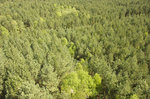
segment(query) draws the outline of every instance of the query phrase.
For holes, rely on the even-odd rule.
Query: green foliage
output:
[[[2,94],[3,86],[3,81],[5,73],[4,64],[6,58],[4,56],[4,52],[3,54],[1,47],[0,49],[0,94]]]
[[[145,32],[145,36],[147,37],[148,36],[148,32]]]
[[[19,76],[14,76],[16,75],[9,74],[7,78],[8,79],[5,83],[6,91],[7,95],[6,93],[6,98],[13,98],[17,97],[17,92],[22,84],[23,81],[22,80]]]
[[[68,42],[66,38],[62,38],[62,40],[61,40],[63,45],[68,45]]]
[[[2,26],[0,26],[0,33],[1,35],[5,35],[8,36],[9,34],[8,30],[4,27]]]
[[[109,0],[64,0],[19,0],[12,1],[8,0],[0,0],[0,98],[13,99],[11,98],[28,99],[70,99],[72,98],[77,99],[81,98],[82,99],[88,98],[95,99],[118,99],[139,98],[143,99],[147,98],[150,92],[150,20],[149,16],[150,8],[150,4],[149,0],[117,0],[113,1]]]
[[[62,13],[60,11],[58,11],[56,12],[57,16],[60,16],[58,17],[62,16]]]
[[[76,47],[72,41],[69,45],[69,49],[70,53],[73,57],[75,56],[76,48]]]
[[[135,94],[134,94],[129,98],[132,99],[139,99],[137,95]]]
[[[56,15],[60,17],[60,16],[64,16],[69,14],[73,14],[72,13],[76,15],[77,17],[78,15],[78,10],[77,12],[76,8],[69,6],[64,6],[66,7],[59,5],[59,6],[55,4],[54,5],[54,6],[56,10]]]
[[[38,79],[38,82],[39,86],[44,87],[46,87],[44,88],[51,92],[54,92],[58,90],[57,87],[59,83],[58,81],[59,81],[57,78],[57,74],[54,72],[53,71],[52,66],[43,66],[43,67],[40,72]]]
[[[69,94],[70,97],[74,99],[79,99],[77,98],[84,99],[87,97],[91,96],[95,96],[97,94],[96,87],[100,85],[101,83],[101,79],[98,74],[95,74],[94,78],[91,77],[88,73],[89,72],[84,71],[80,65],[81,68],[77,68],[79,69],[76,71],[74,71],[67,75],[64,79],[62,83],[61,89],[63,93],[65,93]],[[97,78],[99,79],[96,79]]]
[[[96,88],[99,93],[101,89],[101,83],[102,79],[99,75],[99,74],[96,73],[93,78],[94,80],[95,85],[96,83]]]
[[[26,99],[53,99],[52,95],[45,89],[43,88],[41,88],[37,85],[35,85],[35,82],[31,81],[32,82],[25,81],[27,82],[23,82],[21,86],[17,92],[17,98]]]

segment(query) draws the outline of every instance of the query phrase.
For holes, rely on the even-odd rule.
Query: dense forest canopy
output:
[[[150,97],[150,0],[0,0],[0,99],[149,99]]]

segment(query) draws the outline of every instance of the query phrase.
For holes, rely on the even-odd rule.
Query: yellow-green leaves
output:
[[[14,20],[12,20],[11,23],[13,26],[17,26],[17,22]]]
[[[71,93],[75,94],[77,90],[76,88],[78,87],[80,83],[80,79],[78,79],[78,76],[76,72],[73,72],[71,73],[65,77],[65,80],[64,78],[63,83],[61,87],[62,91],[63,91],[69,94],[73,94]],[[73,91],[74,92],[71,91],[72,89]]]
[[[13,21],[12,19],[11,24],[14,30],[19,30],[18,24],[14,19]]]
[[[8,36],[9,34],[8,30],[3,26],[0,26],[0,35],[4,35]]]
[[[129,98],[132,99],[139,99],[139,97],[135,94],[134,94]]]
[[[3,87],[3,81],[5,73],[5,68],[4,70],[5,66],[4,68],[5,60],[6,59],[2,50],[0,46],[0,95],[2,93]]]
[[[83,70],[82,67],[83,66],[79,63],[78,62],[76,71],[72,72],[65,77],[62,83],[61,90],[62,88],[63,93],[66,93],[70,95],[72,99],[85,99],[85,97],[94,96],[97,94],[97,88],[101,88],[99,87],[101,84],[101,77],[97,74],[96,73],[94,77],[92,77],[92,76],[88,74],[88,72]]]
[[[76,68],[78,70],[82,70],[83,68],[84,67],[80,64],[82,63],[77,63]]]
[[[34,21],[34,26],[37,27],[38,23],[38,21]]]
[[[75,55],[76,47],[72,41],[69,45],[69,49],[71,56],[74,56]]]
[[[58,11],[56,12],[57,16],[60,16],[58,17],[62,16],[62,13],[60,11]]]
[[[85,97],[89,97],[90,96],[95,95],[96,91],[96,84],[95,84],[93,79],[92,78],[88,73],[88,72],[82,70],[78,70],[78,71],[73,72],[67,75],[63,81],[62,84],[61,88],[64,94],[65,93],[66,93],[70,95],[72,99],[85,99]]]
[[[77,16],[78,16],[78,12],[80,11],[76,10],[76,8],[69,6],[64,6],[66,7],[62,6],[58,6],[57,4],[54,4],[54,6],[56,10],[56,15],[60,17],[61,16],[67,15],[72,13]]]
[[[66,38],[62,38],[61,41],[63,45],[67,45],[68,43],[68,42]]]
[[[145,36],[147,37],[148,36],[148,32],[145,32]]]
[[[45,21],[41,16],[40,18],[40,23],[46,22]]]
[[[7,94],[6,98],[7,96],[7,99],[10,95],[11,96],[15,97],[17,92],[19,89],[21,85],[23,80],[18,76],[16,75],[9,74],[7,78],[7,81],[5,82],[5,86]]]
[[[96,73],[93,78],[94,78],[95,84],[99,86],[101,85],[102,78],[99,76],[100,75]]]

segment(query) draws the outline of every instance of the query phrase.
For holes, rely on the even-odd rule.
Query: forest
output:
[[[150,99],[150,0],[0,0],[0,99]]]

